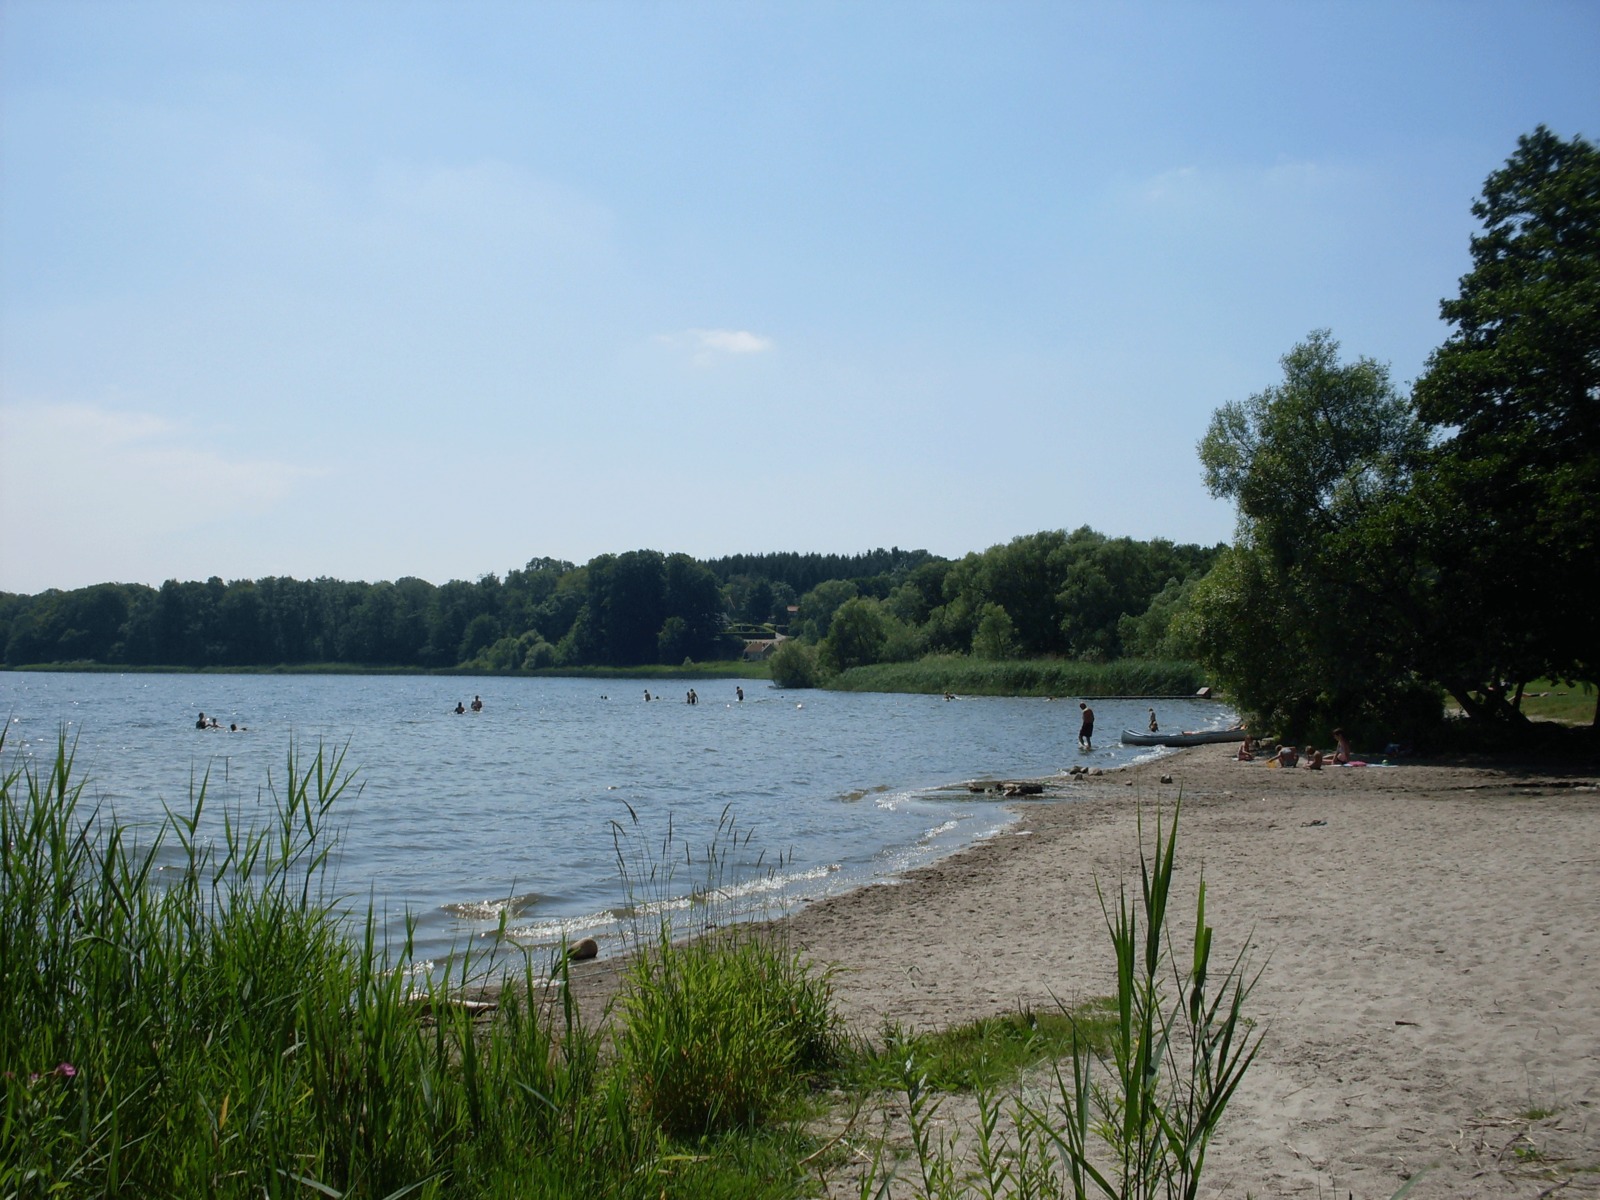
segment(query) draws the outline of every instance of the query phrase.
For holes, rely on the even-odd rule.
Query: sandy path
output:
[[[1231,748],[1202,746],[1146,766],[1052,788],[1071,801],[1026,804],[1019,822],[996,837],[906,878],[818,903],[785,922],[792,940],[815,960],[836,965],[839,1010],[858,1030],[875,1031],[887,1019],[924,1028],[1110,992],[1113,974],[1094,885],[1112,886],[1137,863],[1136,811],[1183,800],[1175,933],[1186,940],[1198,872],[1204,868],[1218,957],[1232,958],[1246,937],[1262,976],[1249,1008],[1266,1028],[1265,1047],[1238,1094],[1208,1166],[1209,1195],[1382,1200],[1420,1171],[1409,1197],[1600,1196],[1600,809],[1595,764],[1515,768],[1411,764],[1389,768],[1284,771],[1232,761]]]

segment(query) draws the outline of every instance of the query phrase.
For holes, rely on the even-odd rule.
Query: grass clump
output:
[[[1103,1200],[1192,1200],[1197,1195],[1211,1141],[1261,1042],[1242,1012],[1256,977],[1245,973],[1242,956],[1213,978],[1211,959],[1212,930],[1205,924],[1204,883],[1199,884],[1193,948],[1185,966],[1170,953],[1167,915],[1177,843],[1177,811],[1165,842],[1158,818],[1153,857],[1141,843],[1138,897],[1120,887],[1114,902],[1101,894],[1109,941],[1117,962],[1118,988],[1100,1023],[1065,1014],[1071,1049],[1053,1069],[1053,1084],[1041,1097],[1016,1093],[1007,1106],[988,1079],[973,1080],[978,1112],[968,1145],[935,1129],[941,1101],[932,1056],[907,1055],[898,1063],[919,1196],[939,1200],[963,1196],[1099,1198]],[[880,1194],[893,1170],[879,1162],[861,1181],[861,1195]]]
[[[840,1060],[844,1037],[832,1008],[827,974],[812,974],[798,958],[764,935],[737,930],[722,935],[674,945],[667,936],[634,959],[618,1019],[617,1042],[619,1066],[630,1084],[640,1112],[670,1137],[689,1139],[765,1125],[805,1081],[832,1069]]]
[[[1071,1010],[1035,1012],[1030,1009],[977,1020],[939,1031],[913,1032],[892,1023],[885,1030],[880,1043],[864,1046],[848,1073],[851,1085],[867,1090],[890,1089],[903,1086],[905,1061],[913,1061],[922,1087],[939,1093],[973,1092],[1007,1085],[1031,1068],[1070,1056],[1076,1046],[1108,1047],[1112,1023],[1111,1001],[1093,1001]]]
[[[617,1012],[615,1038],[619,1066],[638,1110],[669,1137],[687,1139],[760,1128],[780,1112],[806,1081],[833,1069],[841,1062],[847,1038],[832,1005],[831,972],[812,970],[786,943],[779,929],[742,920],[759,913],[738,911],[739,896],[765,894],[760,883],[782,870],[783,862],[747,861],[750,833],[738,830],[726,808],[708,844],[700,852],[677,839],[670,824],[657,853],[644,849],[637,814],[630,809],[631,826],[612,825],[619,872],[630,888],[629,912],[636,913],[635,950]],[[682,871],[699,872],[686,900],[678,895]]]

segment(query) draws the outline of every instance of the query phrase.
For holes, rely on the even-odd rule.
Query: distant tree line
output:
[[[0,637],[6,666],[78,662],[136,666],[251,667],[337,663],[376,667],[518,670],[599,665],[619,667],[737,659],[749,640],[788,636],[811,656],[807,681],[848,666],[950,651],[999,658],[1062,656],[1101,660],[1125,654],[1166,654],[1172,608],[1206,571],[1221,549],[1109,538],[1086,528],[1029,535],[955,561],[897,548],[854,555],[791,554],[743,555],[705,561],[651,550],[601,555],[582,566],[543,557],[505,575],[437,585],[413,577],[376,583],[270,577],[252,581],[167,582],[158,587],[111,583],[29,596],[0,595]]]
[[[796,685],[822,682],[841,671],[874,663],[908,661],[930,653],[960,653],[991,660],[1054,657],[1100,662],[1124,656],[1183,657],[1188,649],[1172,638],[1172,619],[1182,600],[1210,568],[1223,548],[1107,537],[1086,527],[1071,532],[1049,531],[1023,536],[957,560],[930,559],[887,580],[831,580],[819,584],[799,600],[792,640],[779,647],[772,666],[774,679]]]

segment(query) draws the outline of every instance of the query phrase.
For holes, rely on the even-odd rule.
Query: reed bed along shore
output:
[[[1132,696],[1143,697],[1194,696],[1206,683],[1200,666],[1191,662],[1126,659],[1103,663],[1048,659],[1014,660],[984,660],[961,655],[939,655],[902,663],[883,663],[848,669],[828,680],[827,687],[836,690],[933,694],[948,693],[1001,696]]]
[[[1124,896],[1110,931],[1122,981],[1114,999],[1074,1011],[1018,1012],[932,1032],[889,1024],[867,1034],[847,1029],[834,1003],[832,970],[811,965],[774,925],[720,925],[713,898],[741,839],[728,821],[710,846],[646,845],[640,829],[618,827],[617,858],[636,923],[614,993],[598,1020],[585,1019],[562,954],[486,982],[464,955],[443,976],[419,970],[408,941],[386,943],[372,914],[354,924],[329,883],[333,819],[351,777],[338,753],[287,754],[264,829],[226,813],[220,838],[205,835],[206,783],[156,831],[124,828],[87,804],[66,742],[42,770],[20,760],[0,774],[0,959],[6,966],[0,1002],[0,1196],[537,1197],[792,1197],[827,1194],[848,1171],[861,1195],[1069,1196],[1096,1175],[1120,1197],[1164,1179],[1197,1178],[1214,1127],[1254,1048],[1245,1036],[1230,1050],[1247,984],[1227,970],[1206,984],[1209,943],[1197,942],[1175,1007],[1167,1008],[1161,921],[1176,834],[1158,846],[1140,904]],[[941,1096],[976,1092],[989,1115],[978,1157],[938,1131]],[[1001,1096],[1021,1071],[1062,1060],[1073,1064],[1055,1101],[1033,1109],[1017,1101],[1000,1127]],[[917,1138],[908,1152],[855,1122],[863,1110],[890,1111],[904,1105]],[[659,915],[677,903],[684,882],[703,916],[687,941]],[[1167,1026],[1186,1014],[1188,1064],[1167,1047]],[[1095,1060],[1120,1091],[1089,1086]]]
[[[770,1150],[788,1137],[777,1117],[842,1043],[822,978],[772,940],[738,935],[679,947],[663,934],[635,957],[608,1053],[567,997],[561,964],[528,960],[500,984],[492,1020],[456,1001],[478,983],[470,956],[457,960],[445,978],[416,970],[408,944],[386,944],[371,913],[352,930],[340,898],[329,890],[332,817],[350,776],[338,754],[288,755],[272,796],[273,824],[253,829],[229,813],[220,841],[200,834],[206,784],[154,834],[120,827],[87,804],[66,743],[45,770],[13,763],[0,780],[0,844],[4,849],[4,887],[0,891],[0,1087],[0,1196],[683,1196],[744,1194],[748,1163],[761,1159],[779,1195],[792,1195],[797,1154]]]

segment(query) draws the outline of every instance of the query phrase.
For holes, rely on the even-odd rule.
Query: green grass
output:
[[[1570,724],[1591,725],[1596,718],[1597,692],[1591,685],[1568,685],[1548,680],[1538,680],[1528,686],[1522,701],[1522,712],[1532,720],[1551,721]]]
[[[631,964],[616,1031],[618,1065],[638,1111],[670,1137],[688,1139],[767,1126],[808,1078],[820,1077],[839,1063],[844,1039],[832,1006],[827,976],[809,973],[799,959],[743,925],[727,933],[674,945],[664,928],[659,943],[640,952]]]
[[[991,661],[946,654],[904,663],[884,663],[842,671],[825,685],[834,690],[938,694],[947,692],[974,695],[1066,696],[1191,696],[1207,683],[1202,669],[1195,663],[1129,659],[1098,663],[1053,659]]]
[[[959,1197],[1100,1197],[1104,1200],[1150,1200],[1197,1195],[1213,1135],[1261,1043],[1242,1008],[1255,982],[1239,957],[1214,975],[1211,962],[1212,930],[1205,923],[1205,884],[1198,885],[1194,944],[1186,967],[1170,951],[1167,914],[1177,842],[1177,809],[1165,838],[1158,818],[1152,855],[1145,850],[1142,825],[1137,893],[1122,884],[1113,898],[1101,897],[1109,941],[1117,963],[1118,986],[1096,1038],[1077,1028],[1063,1066],[1055,1066],[1053,1088],[1041,1099],[1012,1095],[1009,1105],[993,1087],[974,1081],[978,1115],[971,1129],[953,1134],[934,1119],[943,1101],[927,1062],[910,1052],[897,1064],[911,1146],[908,1163],[886,1165],[880,1155],[860,1187],[862,1197],[887,1188],[890,1173],[914,1170],[915,1194],[928,1200],[955,1200]]]
[[[877,1043],[861,1046],[845,1075],[852,1087],[864,1091],[892,1089],[900,1085],[904,1061],[913,1058],[927,1088],[949,1093],[991,1090],[1007,1085],[1035,1067],[1069,1058],[1075,1045],[1108,1049],[1115,1016],[1110,1000],[1100,1000],[1069,1010],[1037,1012],[1020,1011],[930,1032],[913,1033],[892,1024]]]
[[[1122,895],[1105,913],[1122,981],[1116,999],[1068,1013],[1021,1012],[921,1035],[890,1028],[876,1048],[854,1038],[835,1015],[829,974],[811,969],[773,927],[724,920],[715,898],[750,872],[737,858],[749,845],[726,817],[700,858],[667,835],[658,855],[633,856],[619,826],[618,860],[646,928],[607,1022],[586,1029],[559,965],[526,960],[499,980],[500,1008],[487,1023],[446,1000],[482,983],[471,955],[454,960],[447,977],[416,971],[408,930],[389,940],[372,912],[352,920],[327,883],[335,810],[351,779],[339,753],[289,754],[269,790],[265,827],[209,810],[206,783],[157,830],[122,827],[88,804],[64,738],[52,763],[16,759],[0,773],[0,1196],[314,1197],[673,1200],[815,1196],[839,1149],[812,1132],[826,1089],[843,1088],[850,1109],[903,1093],[926,1197],[965,1195],[952,1147],[933,1136],[932,1114],[949,1091],[971,1091],[979,1100],[978,1160],[989,1196],[1061,1194],[1092,1130],[1108,1136],[1129,1180],[1195,1180],[1211,1133],[1254,1049],[1238,1011],[1248,987],[1234,968],[1207,983],[1210,931],[1203,923],[1176,1005],[1164,1007],[1162,981],[1173,967],[1161,944],[1175,833],[1141,871],[1142,909]],[[1013,1099],[1015,1132],[1001,1130],[999,1094],[1050,1065],[1061,1095],[1047,1107]],[[690,938],[659,920],[680,865],[701,871]],[[1108,1074],[1091,1085],[1090,1062]]]
[[[137,835],[87,805],[65,742],[49,767],[9,766],[0,780],[0,964],[0,1196],[445,1197],[692,1197],[734,1193],[751,1162],[773,1162],[771,1196],[798,1194],[802,1137],[785,1107],[834,1035],[826,985],[773,940],[708,942],[640,959],[622,999],[618,1055],[603,1054],[601,1033],[584,1028],[559,976],[553,990],[532,960],[503,980],[499,1011],[488,1025],[441,1000],[476,982],[471,957],[457,961],[448,979],[416,972],[407,934],[389,943],[372,913],[350,925],[326,883],[332,813],[350,778],[338,754],[290,755],[272,793],[273,823],[248,829],[235,813],[210,815],[203,780],[188,810],[170,813],[162,829]],[[637,1042],[668,1062],[703,1044],[738,1048],[729,1028],[751,1014],[733,1100],[710,1103],[719,1120],[673,1122],[642,1084]],[[683,1095],[710,1096],[730,1077],[725,1064],[688,1055],[672,1080]],[[690,992],[695,1017],[676,1027],[660,1011],[660,997]]]

